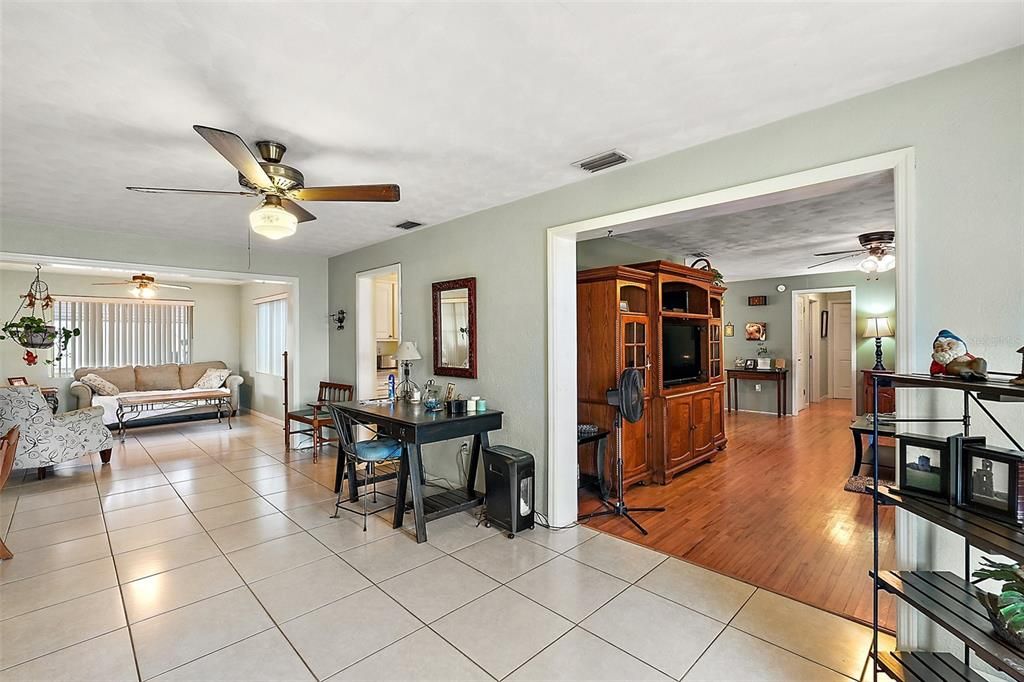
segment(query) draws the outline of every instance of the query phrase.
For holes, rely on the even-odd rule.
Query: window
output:
[[[256,340],[256,372],[277,376],[283,376],[283,361],[282,354],[286,350],[287,336],[287,316],[288,312],[287,297],[281,297],[256,301],[257,317]]]
[[[69,376],[79,367],[151,365],[170,363],[187,363],[191,361],[193,317],[193,303],[178,301],[140,301],[128,299],[106,299],[83,297],[61,297],[55,301],[54,326],[81,329],[81,336],[72,338],[62,359],[52,367],[55,376]]]

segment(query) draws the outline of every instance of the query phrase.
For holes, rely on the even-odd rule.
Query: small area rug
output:
[[[849,478],[844,486],[845,491],[864,494],[871,494],[869,487],[872,483],[873,477],[869,476],[855,475]],[[879,483],[893,488],[896,484],[892,481],[888,481],[883,479],[879,479]]]

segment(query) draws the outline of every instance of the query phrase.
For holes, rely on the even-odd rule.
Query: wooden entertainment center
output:
[[[616,386],[619,374],[627,367],[638,367],[645,376],[645,417],[635,424],[623,423],[620,436],[611,440],[606,453],[605,473],[612,477],[617,448],[622,446],[624,487],[652,481],[663,485],[675,475],[711,458],[726,445],[724,422],[724,375],[722,356],[722,296],[726,289],[714,284],[714,273],[665,261],[655,261],[623,266],[613,266],[577,272],[578,422],[595,424],[602,429],[611,429],[616,409],[607,404],[606,391]],[[593,464],[581,457],[581,470],[592,474]]]

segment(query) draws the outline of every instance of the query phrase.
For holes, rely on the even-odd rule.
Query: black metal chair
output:
[[[378,491],[376,470],[377,464],[400,461],[403,445],[396,439],[377,435],[373,425],[357,420],[334,404],[328,403],[327,407],[334,422],[335,428],[339,436],[339,481],[341,470],[347,470],[350,492],[360,485],[356,473],[356,465],[361,464],[365,466],[366,472],[363,481],[370,484],[373,502],[376,503],[378,494],[394,499],[395,496]],[[355,513],[359,512],[343,506],[342,499],[343,494],[339,485],[335,514],[331,518],[338,518],[341,509]],[[374,435],[370,440],[355,441],[355,435],[360,427],[373,431]],[[367,494],[365,490],[362,495],[363,531],[367,530]]]

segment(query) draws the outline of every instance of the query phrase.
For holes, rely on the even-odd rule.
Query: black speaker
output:
[[[534,528],[534,497],[535,493],[534,478],[535,465],[533,456],[529,453],[508,446],[499,445],[483,448],[483,460],[485,471],[486,497],[486,511],[488,523],[506,530],[509,538],[514,537],[515,533]]]

